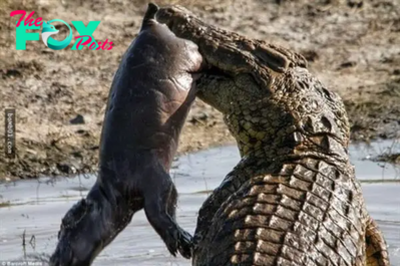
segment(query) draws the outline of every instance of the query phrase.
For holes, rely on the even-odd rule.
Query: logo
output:
[[[55,19],[45,22],[41,16],[33,20],[32,17],[35,11],[33,11],[24,19],[26,14],[26,10],[15,10],[10,13],[11,17],[18,15],[22,15],[16,24],[16,50],[25,50],[27,41],[39,41],[39,33],[35,32],[27,32],[27,30],[39,30],[42,25],[41,38],[46,47],[55,50],[60,50],[66,48],[71,43],[73,31],[70,25],[61,19]],[[76,30],[80,35],[74,38],[78,40],[76,40],[71,50],[81,50],[85,45],[91,50],[111,50],[114,44],[107,39],[103,42],[97,42],[92,35],[100,23],[100,21],[90,21],[86,27],[82,21],[71,21]],[[50,23],[60,22],[66,25],[69,31],[67,36],[64,40],[60,41],[53,39],[51,36],[60,32]]]
[[[58,19],[54,19],[46,23],[45,21],[43,24],[42,35],[42,39],[45,45],[50,48],[54,50],[60,50],[68,46],[72,39],[72,31],[71,27],[67,23],[62,20]],[[54,22],[55,22],[58,21],[63,23],[68,26],[69,31],[69,35],[62,41],[57,41],[52,38],[49,38],[50,36],[58,33],[59,31],[55,29],[55,27],[49,23]]]

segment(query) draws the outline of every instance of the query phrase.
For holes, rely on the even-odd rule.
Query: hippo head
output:
[[[101,232],[101,219],[99,219],[100,213],[95,203],[82,199],[77,203],[67,212],[62,221],[58,235],[58,244],[54,253],[50,259],[50,265],[56,266],[69,265],[69,266],[90,265],[96,256],[102,249]]]

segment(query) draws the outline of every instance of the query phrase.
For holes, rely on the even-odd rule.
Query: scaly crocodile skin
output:
[[[349,124],[343,103],[339,96],[326,88],[307,71],[305,59],[300,55],[283,48],[257,40],[251,40],[237,34],[218,29],[199,20],[187,10],[178,6],[162,8],[156,15],[157,20],[166,24],[179,37],[189,39],[197,44],[207,64],[208,70],[199,81],[200,98],[222,112],[226,122],[238,145],[242,159],[239,163],[205,202],[200,210],[195,236],[196,240],[192,264],[199,266],[246,265],[374,265],[390,265],[386,245],[381,233],[367,212],[359,183],[356,179],[348,154],[349,134]]]

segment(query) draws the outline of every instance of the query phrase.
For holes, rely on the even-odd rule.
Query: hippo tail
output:
[[[147,28],[150,24],[149,25],[150,20],[155,18],[155,15],[159,9],[159,8],[156,4],[152,3],[149,3],[148,6],[147,10],[145,14],[142,22],[142,26],[140,30],[141,31],[142,31]]]

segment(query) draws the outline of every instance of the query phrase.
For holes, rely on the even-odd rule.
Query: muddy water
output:
[[[0,208],[0,261],[6,261],[26,259],[32,261],[34,256],[45,256],[52,252],[56,243],[56,236],[60,221],[67,210],[78,200],[85,195],[92,185],[95,179],[91,176],[72,179],[61,178],[51,182],[47,179],[25,181],[14,183],[0,184],[0,202],[4,202]],[[380,165],[364,159],[383,151],[391,142],[375,143],[370,149],[363,145],[351,147],[351,160],[356,167],[357,177],[361,180],[368,209],[372,215],[378,222],[385,235],[388,242],[392,261],[392,265],[400,266],[400,182],[399,171],[389,165]],[[181,157],[175,163],[175,168],[172,173],[180,194],[178,213],[178,222],[189,231],[193,233],[198,209],[207,196],[208,191],[217,186],[239,159],[236,147],[232,146],[213,149]],[[190,265],[190,261],[179,258],[175,258],[169,255],[162,242],[147,222],[143,212],[139,212],[135,215],[131,224],[118,236],[116,240],[99,255],[94,264],[95,265]],[[25,246],[22,245],[22,236],[25,231]]]

